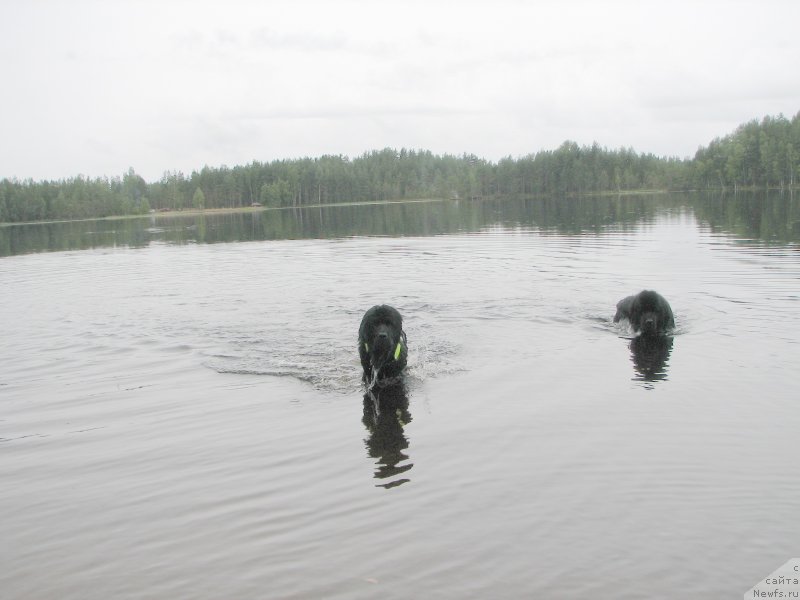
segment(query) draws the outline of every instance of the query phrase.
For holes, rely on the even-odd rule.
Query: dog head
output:
[[[398,363],[400,367],[405,366],[405,335],[402,328],[402,317],[396,309],[387,305],[381,305],[370,308],[364,315],[359,330],[359,350],[363,358],[367,358],[371,367],[375,369],[380,369],[384,366],[393,363]]]
[[[674,321],[670,307],[664,298],[654,291],[644,290],[635,297],[631,305],[630,318],[631,323],[635,330],[640,330],[645,335],[654,335],[661,333],[674,326]]]

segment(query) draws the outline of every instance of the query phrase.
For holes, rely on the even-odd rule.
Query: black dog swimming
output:
[[[617,303],[615,315],[613,321],[618,322],[623,318],[629,321],[634,332],[647,336],[663,335],[675,327],[674,318],[670,305],[664,297],[654,291],[645,290],[635,295],[626,297]]]
[[[407,362],[407,346],[406,335],[402,328],[402,317],[396,309],[387,305],[378,305],[367,310],[360,324],[358,339],[359,354],[363,370],[363,380],[370,390],[374,386],[384,387],[401,381]]]

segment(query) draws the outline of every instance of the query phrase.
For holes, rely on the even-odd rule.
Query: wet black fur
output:
[[[644,290],[635,295],[626,297],[617,303],[614,319],[615,323],[624,318],[629,321],[634,332],[649,336],[665,334],[675,327],[674,318],[670,305],[664,297],[654,291]]]
[[[402,328],[402,317],[396,309],[388,305],[378,305],[367,310],[360,324],[358,339],[358,346],[360,358],[363,369],[363,379],[365,383],[373,380],[373,370],[378,371],[378,381],[401,376],[407,364],[407,351],[406,336]],[[397,359],[393,358],[398,343],[401,343],[401,352]]]

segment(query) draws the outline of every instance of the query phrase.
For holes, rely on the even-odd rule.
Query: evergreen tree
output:
[[[205,195],[200,187],[196,187],[195,191],[192,198],[192,204],[193,208],[200,210],[205,209]]]

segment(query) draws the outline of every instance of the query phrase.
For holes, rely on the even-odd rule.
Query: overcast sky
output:
[[[800,111],[800,4],[797,0],[549,1],[292,1],[3,0],[0,6],[0,177],[58,179],[82,174],[90,177],[120,175],[130,167],[151,182],[168,170],[190,172],[198,168],[328,154],[356,155],[383,147],[427,149],[437,153],[471,153],[492,160],[557,148],[564,140],[680,157],[692,156],[698,147],[752,119],[782,113],[789,118]]]

